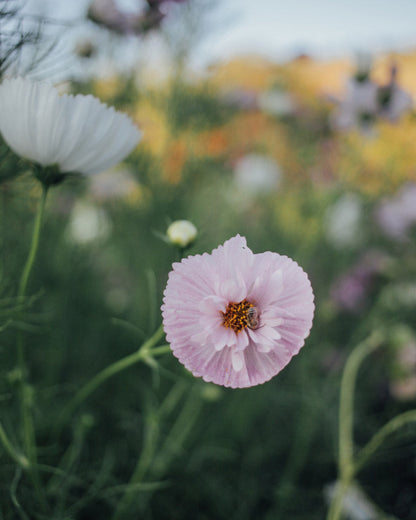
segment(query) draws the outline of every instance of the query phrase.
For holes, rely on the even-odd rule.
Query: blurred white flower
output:
[[[167,232],[167,236],[169,240],[173,245],[178,246],[182,248],[186,247],[192,243],[195,239],[197,235],[197,229],[190,221],[186,220],[178,220],[169,225]]]
[[[368,78],[362,79],[358,79],[354,77],[347,81],[345,97],[340,103],[332,118],[332,122],[335,127],[340,130],[348,130],[356,128],[366,131],[374,120],[377,113],[377,97],[378,89],[377,85]]]
[[[361,222],[362,212],[362,207],[361,200],[356,194],[348,193],[339,198],[327,211],[325,215],[326,237],[336,247],[350,247],[359,244],[362,238]]]
[[[258,105],[261,110],[268,114],[276,116],[287,116],[293,114],[295,107],[292,98],[289,93],[283,90],[276,88],[267,90],[259,94],[258,101]]]
[[[281,172],[279,167],[274,159],[265,155],[252,153],[242,157],[235,165],[234,173],[235,181],[239,190],[248,195],[261,195],[277,189],[281,181]]]
[[[349,487],[344,495],[342,502],[342,511],[346,518],[350,520],[379,520],[380,516],[376,507],[369,497],[365,493],[356,483],[352,483]],[[333,497],[336,492],[337,487],[342,484],[338,482],[336,483],[326,486],[325,493],[328,499],[333,499]]]
[[[135,148],[141,137],[141,133],[128,116],[109,107],[91,95],[59,95],[57,89],[44,83],[38,82],[23,78],[5,79],[0,86],[0,130],[7,144],[19,155],[35,163],[44,169],[49,167],[48,178],[39,179],[48,184],[56,183],[63,179],[63,174],[69,173],[94,174],[114,166]]]
[[[94,241],[107,239],[111,232],[111,222],[104,210],[93,205],[83,202],[77,202],[73,209],[69,220],[67,234],[68,238],[73,242],[79,244],[86,244]]]
[[[90,186],[90,191],[93,197],[98,200],[101,201],[119,198],[128,198],[140,189],[140,185],[135,179],[131,172],[126,168],[114,168],[97,174],[91,177]]]
[[[376,219],[380,227],[387,235],[400,241],[404,241],[407,239],[412,226],[416,226],[416,184],[412,183],[408,183],[402,187],[395,197],[382,201],[376,211]]]

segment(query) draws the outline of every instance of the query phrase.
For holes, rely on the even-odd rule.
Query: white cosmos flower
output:
[[[43,167],[53,167],[57,170],[53,182],[59,182],[57,175],[73,172],[88,175],[97,173],[113,166],[119,162],[135,148],[141,137],[141,133],[128,116],[104,104],[92,95],[60,95],[55,88],[47,84],[24,78],[5,79],[0,86],[0,130],[5,141],[15,153]]]

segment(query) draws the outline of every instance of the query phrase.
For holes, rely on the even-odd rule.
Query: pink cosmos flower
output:
[[[174,354],[195,376],[202,377],[206,381],[233,388],[249,387],[265,382],[282,370],[299,351],[311,329],[314,310],[314,297],[310,282],[305,272],[290,258],[271,252],[255,254],[248,248],[244,237],[237,235],[209,253],[191,256],[173,265],[164,294],[162,309],[164,328]]]

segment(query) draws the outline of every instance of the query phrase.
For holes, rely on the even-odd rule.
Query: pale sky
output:
[[[202,0],[212,8],[208,9],[206,26],[201,35],[191,45],[191,64],[199,67],[243,53],[260,53],[269,58],[280,60],[292,57],[300,53],[308,53],[318,57],[330,57],[344,55],[353,55],[360,51],[376,52],[381,50],[398,50],[416,48],[416,0]],[[27,10],[34,10],[58,18],[74,20],[81,18],[85,13],[90,0],[27,0]],[[143,0],[115,0],[118,4],[128,9],[137,8]],[[137,46],[138,51],[146,46],[140,40]],[[180,10],[184,5],[174,5],[175,9]]]
[[[208,35],[200,50],[206,57],[218,58],[225,54],[252,51],[257,51],[268,56],[281,58],[293,53],[306,52],[321,55],[337,55],[347,52],[351,53],[368,48],[372,50],[398,48],[409,45],[416,46],[416,0],[221,0],[216,10],[219,18],[226,18],[230,21],[221,31]]]

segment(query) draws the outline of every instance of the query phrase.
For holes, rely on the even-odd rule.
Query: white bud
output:
[[[195,226],[189,221],[185,220],[174,221],[167,229],[167,235],[169,240],[173,245],[178,246],[184,248],[191,244],[195,239],[197,235],[197,230]]]

